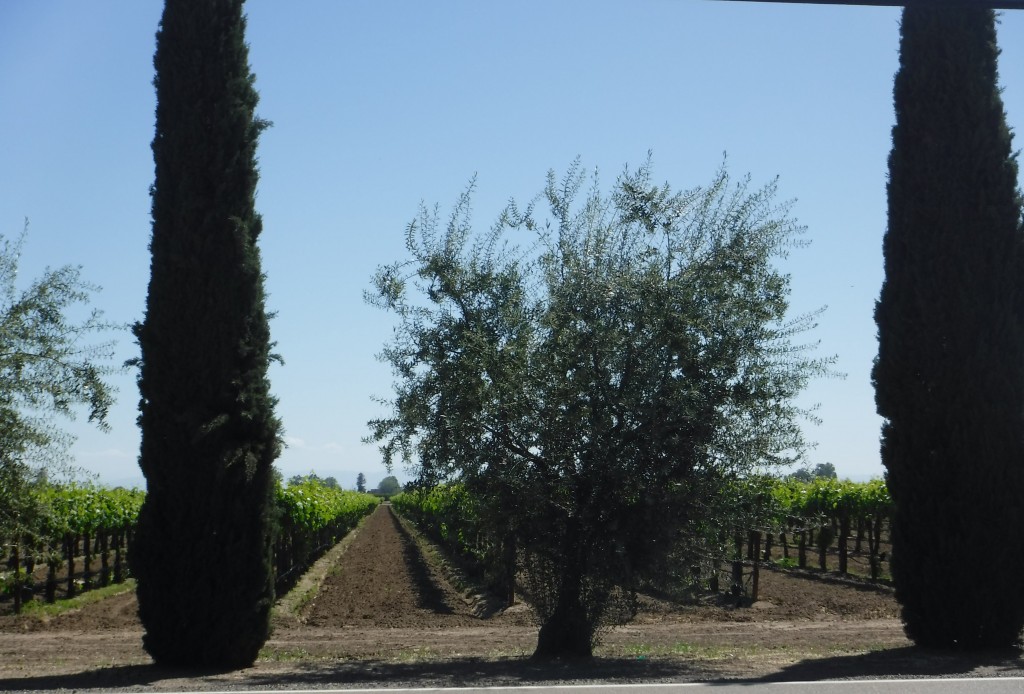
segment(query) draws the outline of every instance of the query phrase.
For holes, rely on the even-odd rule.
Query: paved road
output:
[[[442,688],[276,690],[252,690],[250,694],[365,694],[370,691],[398,694],[637,694],[649,692],[653,694],[903,694],[1024,694],[1024,678],[1002,678],[881,680],[858,680],[829,682],[731,683],[695,683],[665,684],[545,686]],[[221,692],[207,692],[204,694],[247,694],[238,690]]]

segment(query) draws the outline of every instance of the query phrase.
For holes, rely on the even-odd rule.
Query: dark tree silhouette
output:
[[[138,581],[139,612],[146,631],[143,645],[161,665],[239,667],[252,664],[269,633],[269,615],[274,596],[272,562],[272,463],[280,450],[279,427],[266,373],[271,356],[268,320],[257,241],[262,225],[254,204],[257,181],[256,150],[258,136],[266,124],[253,115],[258,99],[249,67],[241,0],[167,0],[159,29],[155,59],[157,107],[153,149],[156,173],[152,191],[151,275],[144,321],[134,327],[141,350],[139,368],[141,446],[140,463],[148,489],[132,554],[132,570]]]
[[[892,568],[907,634],[920,645],[962,649],[1001,647],[1017,642],[1024,622],[1024,595],[1019,586],[1024,569],[1024,503],[1024,266],[1016,163],[997,82],[997,50],[994,12],[970,3],[917,3],[904,9],[901,31],[900,66],[894,89],[896,116],[890,160],[888,228],[884,243],[886,277],[876,311],[880,348],[873,372],[878,412],[884,418],[881,452],[895,509]]]

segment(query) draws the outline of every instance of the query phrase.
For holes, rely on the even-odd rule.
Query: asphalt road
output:
[[[816,682],[740,683],[621,684],[595,685],[443,688],[274,690],[250,690],[252,694],[364,694],[369,691],[403,694],[637,694],[648,692],[655,694],[812,694],[935,694],[1024,694],[1024,678],[1007,677],[1003,678],[879,680],[859,680]],[[248,694],[238,690],[221,692],[207,692],[204,694]]]

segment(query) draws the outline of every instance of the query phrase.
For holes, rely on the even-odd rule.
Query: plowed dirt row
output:
[[[346,552],[344,560],[327,577],[306,616],[306,621],[310,626],[343,628],[353,626],[387,628],[405,627],[444,628],[475,625],[478,621],[462,598],[450,585],[444,576],[425,561],[415,542],[402,528],[389,506],[383,506],[369,518]]]
[[[155,667],[141,647],[142,628],[137,619],[133,593],[120,595],[52,619],[0,617],[0,691],[47,688],[160,690],[398,685],[524,684],[542,682],[703,680],[729,678],[760,679],[808,679],[857,676],[1019,674],[1022,670],[1017,652],[978,657],[937,656],[914,649],[903,635],[890,589],[855,582],[766,570],[761,574],[761,601],[747,609],[724,605],[680,606],[647,598],[635,622],[607,631],[595,661],[584,663],[536,663],[529,659],[537,634],[527,607],[519,605],[485,619],[477,617],[442,569],[426,557],[387,506],[381,506],[338,551],[345,550],[328,569],[319,590],[298,617],[277,613],[274,633],[254,667],[233,673],[184,673]]]

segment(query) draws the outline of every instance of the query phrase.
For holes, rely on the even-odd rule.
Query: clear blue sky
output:
[[[872,310],[882,279],[881,241],[885,226],[885,179],[892,121],[891,85],[897,62],[899,9],[757,4],[696,0],[437,0],[430,2],[383,0],[249,0],[250,58],[261,96],[260,115],[275,124],[261,139],[259,209],[266,220],[262,246],[274,335],[286,363],[270,372],[289,444],[277,465],[286,476],[316,470],[351,487],[360,471],[374,484],[385,475],[376,447],[362,444],[366,420],[383,412],[370,397],[390,394],[391,372],[374,358],[392,331],[392,317],[364,304],[361,297],[376,266],[403,257],[403,233],[421,200],[447,208],[477,173],[476,219],[489,227],[510,195],[525,200],[541,189],[547,169],[563,170],[578,155],[609,184],[626,163],[637,164],[652,149],[656,176],[680,189],[707,182],[727,151],[730,171],[763,182],[780,175],[781,197],[791,199],[813,245],[791,256],[794,312],[828,306],[815,334],[823,354],[835,354],[846,379],[816,382],[803,401],[820,404],[821,425],[808,431],[819,444],[809,462],[833,462],[841,475],[860,479],[882,474],[869,370],[877,347]],[[148,282],[153,119],[152,54],[162,4],[153,0],[5,0],[0,12],[0,235],[17,236],[26,216],[32,224],[21,272],[26,281],[48,265],[79,264],[104,289],[95,302],[114,321],[140,320]],[[111,483],[138,482],[135,375],[124,374],[107,435],[71,422],[77,463]],[[1000,28],[1004,97],[1011,126],[1024,120],[1024,12],[1006,12]],[[136,355],[128,334],[120,336],[118,361]]]

